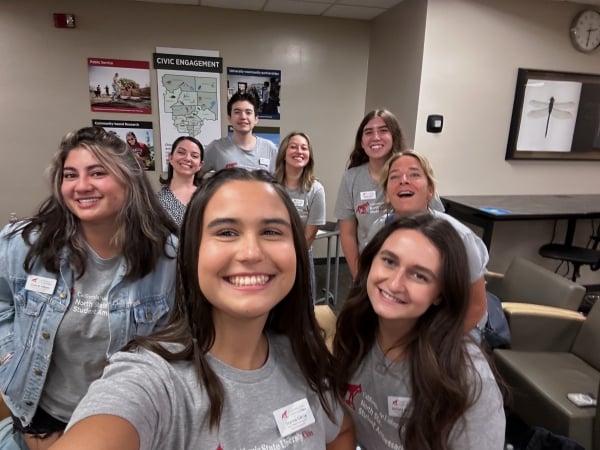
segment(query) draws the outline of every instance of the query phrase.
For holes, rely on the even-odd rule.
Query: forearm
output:
[[[466,332],[470,332],[479,322],[487,311],[487,302],[485,288],[485,279],[482,277],[470,285],[469,304],[465,320],[464,328]]]
[[[116,416],[108,415],[96,415],[84,419],[77,423],[62,436],[49,450],[79,450],[84,448],[87,450],[139,450],[140,444],[138,433],[131,423],[124,419]]]
[[[358,244],[356,234],[356,223],[353,221],[339,221],[340,237],[341,244],[344,255],[349,269],[353,279],[356,277],[358,269]]]
[[[305,237],[307,242],[307,246],[310,247],[313,243],[318,232],[318,226],[314,225],[306,225],[305,228]]]

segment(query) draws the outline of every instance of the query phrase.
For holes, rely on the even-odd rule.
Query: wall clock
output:
[[[586,53],[592,52],[600,46],[600,12],[593,9],[587,9],[578,13],[574,18],[571,24],[570,31],[571,41],[574,47],[579,51]]]

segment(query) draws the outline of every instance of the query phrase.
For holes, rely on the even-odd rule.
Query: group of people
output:
[[[485,355],[467,332],[480,320],[480,281],[488,259],[484,247],[457,222],[429,208],[436,197],[432,171],[425,158],[405,149],[397,120],[386,110],[370,112],[361,124],[336,206],[342,244],[354,281],[338,318],[332,353],[327,348],[313,310],[314,282],[309,249],[325,216],[324,187],[315,179],[313,149],[308,135],[295,131],[284,138],[279,148],[253,134],[259,100],[240,92],[227,103],[233,134],[205,147],[192,137],[181,137],[172,144],[167,175],[157,196],[127,143],[100,128],[85,128],[65,135],[51,166],[52,193],[34,216],[7,226],[0,235],[0,389],[12,416],[0,423],[0,449],[238,449],[242,448],[355,449],[357,443],[366,449],[502,449],[504,440],[503,398]]]

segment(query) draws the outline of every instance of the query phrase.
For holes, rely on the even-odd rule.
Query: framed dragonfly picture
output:
[[[600,75],[525,69],[519,69],[506,154],[505,159],[584,160],[600,160]]]

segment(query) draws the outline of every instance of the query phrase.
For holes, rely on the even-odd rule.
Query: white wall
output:
[[[366,111],[384,107],[392,111],[398,117],[408,145],[412,147],[414,142],[422,67],[427,0],[404,0],[395,7],[373,20],[371,27],[371,45],[367,91]]]
[[[0,4],[0,93],[0,125],[2,165],[0,176],[0,223],[5,222],[12,210],[22,216],[31,214],[48,193],[43,173],[64,134],[68,131],[91,124],[91,119],[151,120],[154,124],[155,142],[159,142],[157,104],[155,99],[153,115],[92,113],[89,106],[87,57],[96,57],[150,61],[156,46],[220,50],[225,66],[282,69],[282,121],[260,121],[264,125],[280,126],[282,134],[295,130],[305,131],[313,138],[316,154],[316,171],[326,190],[329,219],[333,220],[335,198],[357,126],[364,114],[369,45],[369,22],[321,17],[249,12],[181,5],[168,5],[122,0],[52,0],[3,0]],[[53,28],[53,12],[76,14],[77,29]],[[152,95],[156,100],[155,71],[151,70]],[[224,107],[226,74],[222,74],[222,103]],[[159,172],[150,173],[156,185]]]
[[[262,121],[266,125],[281,125],[282,134],[297,128],[310,133],[316,146],[316,171],[326,188],[329,220],[333,219],[335,198],[357,126],[367,108],[386,106],[398,115],[407,135],[407,142],[431,158],[443,194],[600,193],[600,162],[536,161],[504,161],[518,67],[598,73],[600,66],[599,54],[583,55],[570,48],[567,25],[582,5],[541,0],[406,0],[371,22],[136,2],[125,0],[52,0],[5,0],[0,3],[0,93],[0,122],[2,166],[0,174],[0,222],[13,210],[21,216],[31,214],[48,192],[43,173],[64,132],[90,124],[91,119],[116,116],[89,111],[86,57],[150,60],[155,46],[220,50],[225,65],[282,69],[282,121]],[[491,251],[491,270],[503,270],[515,251],[553,268],[554,264],[537,256],[537,247],[551,238],[551,222],[497,224]],[[78,27],[74,30],[53,29],[52,12],[76,13]],[[432,113],[445,114],[445,128],[441,135],[425,133],[425,117]],[[158,138],[158,117],[120,114],[118,118],[154,121],[156,142]],[[582,282],[600,283],[600,273],[585,273]],[[587,223],[578,227],[579,244],[589,235]],[[155,74],[152,70],[153,96]],[[151,175],[156,183],[158,172]]]
[[[392,30],[372,31],[372,52],[369,71],[367,102],[372,101],[372,95],[381,84],[390,90],[387,103],[394,112],[404,116],[403,126],[409,126],[414,119],[414,148],[428,156],[435,169],[439,192],[445,195],[600,193],[600,162],[578,161],[505,161],[505,155],[518,67],[553,70],[598,73],[600,68],[599,54],[584,55],[571,48],[568,31],[571,19],[583,5],[542,0],[428,0],[424,13],[408,0],[374,21],[374,26],[380,28],[389,20],[399,25]],[[503,271],[515,254],[520,254],[553,270],[557,263],[537,256],[537,248],[551,239],[553,222],[548,221],[496,223],[490,254],[490,270]],[[424,42],[417,110],[407,110],[405,100],[413,98],[405,93],[415,85],[414,68],[419,65],[419,57],[413,53]],[[435,113],[444,114],[444,130],[440,135],[425,132],[426,116]],[[590,222],[580,221],[575,242],[584,246],[590,233]],[[583,269],[582,283],[600,283],[600,273]],[[387,53],[389,58],[377,62],[377,71],[373,68],[375,51]],[[424,40],[419,40],[420,14],[426,14]],[[406,79],[408,84],[392,91],[393,81]],[[564,236],[564,223],[560,222],[557,228],[558,241]],[[400,17],[407,9],[412,17],[408,22]],[[409,66],[405,69],[400,61],[407,55]],[[373,95],[380,102],[386,97]]]
[[[568,31],[571,19],[583,6],[570,3],[541,0],[429,0],[428,4],[422,75],[415,142],[415,147],[430,158],[435,169],[441,192],[448,195],[473,194],[537,194],[600,193],[600,162],[578,161],[505,161],[505,156],[518,68],[531,68],[564,71],[598,73],[600,68],[599,54],[585,55],[574,50],[570,43]],[[552,221],[500,223],[496,225],[491,250],[490,269],[502,271],[516,252],[553,269],[557,263],[537,256],[537,248],[551,239]],[[446,119],[442,134],[430,134],[425,131],[426,116],[433,113],[442,113]],[[588,223],[580,220],[576,242],[582,245],[586,243],[590,228]],[[583,283],[600,283],[600,273],[584,270]],[[562,222],[558,235],[560,241],[564,235]]]

